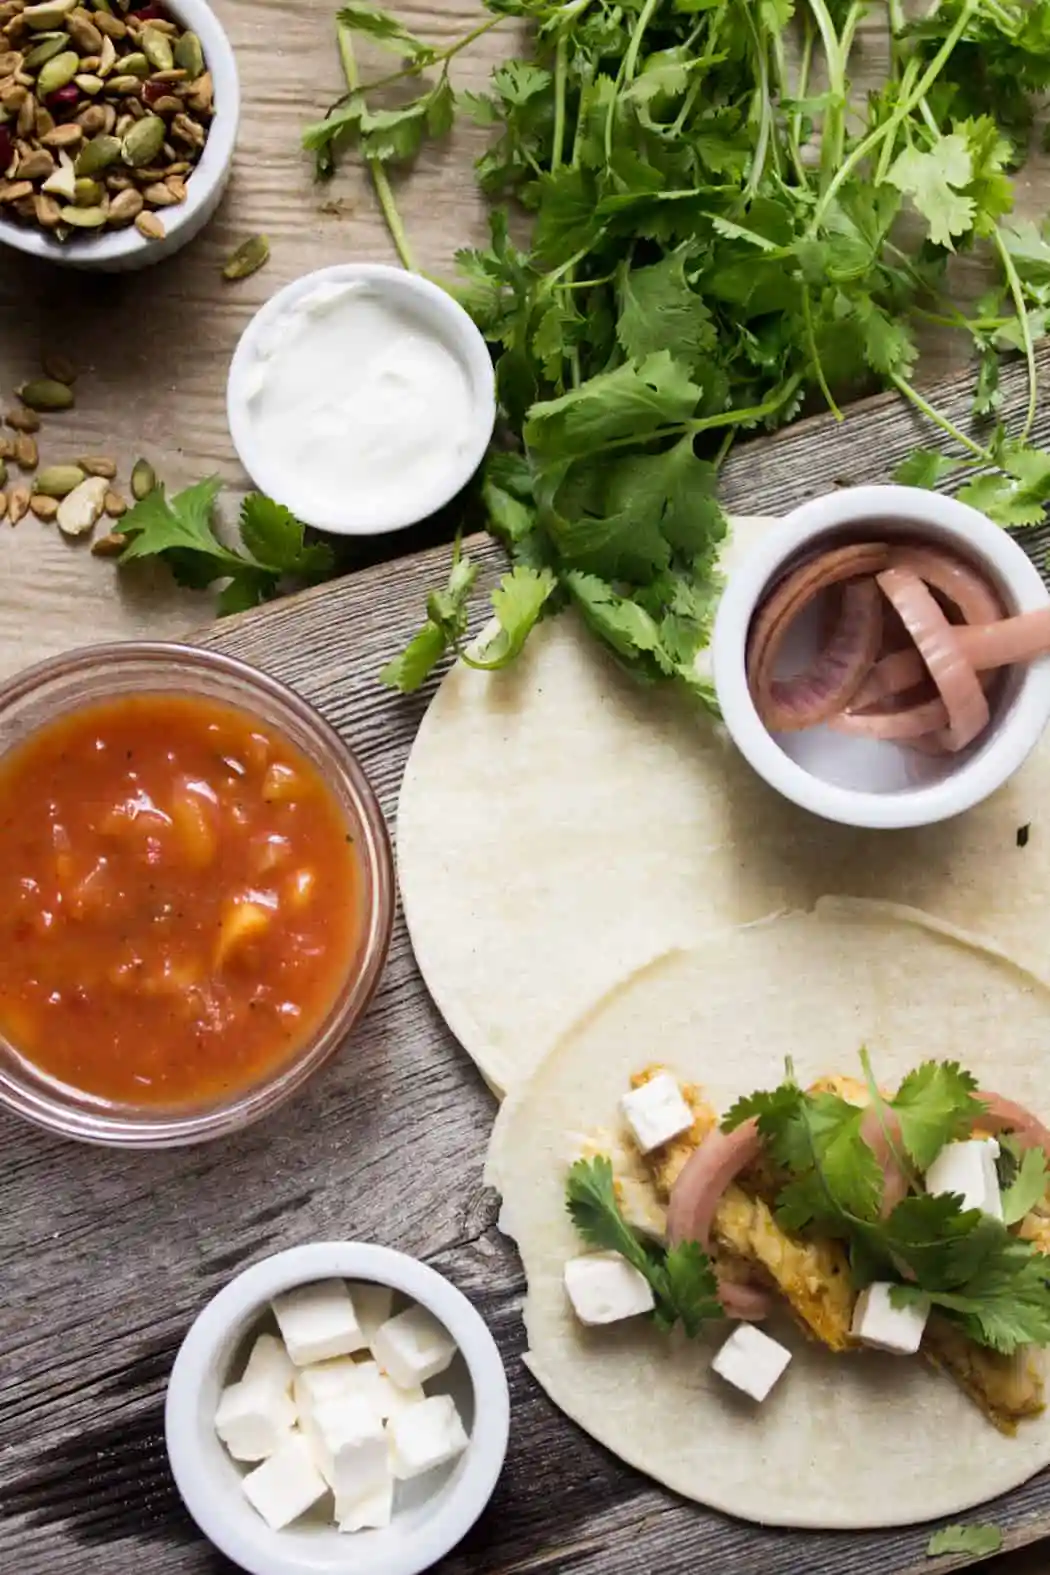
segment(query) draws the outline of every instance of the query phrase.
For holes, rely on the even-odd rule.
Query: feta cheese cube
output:
[[[900,1307],[894,1306],[890,1298],[891,1282],[874,1282],[857,1296],[850,1333],[865,1345],[894,1354],[913,1355],[918,1352],[930,1309],[928,1302]]]
[[[363,1397],[350,1394],[318,1406],[308,1417],[307,1434],[316,1466],[338,1497],[345,1498],[382,1486],[390,1471],[388,1443],[382,1420],[372,1406]]]
[[[730,1384],[758,1402],[764,1401],[791,1360],[791,1353],[776,1341],[752,1324],[741,1323],[718,1351],[712,1361],[712,1370]]]
[[[426,1396],[420,1385],[400,1389],[387,1374],[383,1373],[375,1361],[352,1363],[354,1369],[351,1385],[351,1392],[365,1399],[377,1412],[382,1419],[386,1420],[412,1405],[420,1403]]]
[[[604,1325],[650,1311],[654,1306],[653,1292],[645,1278],[618,1253],[610,1251],[579,1256],[566,1263],[564,1271],[564,1284],[575,1314],[581,1323],[588,1326]]]
[[[469,1440],[453,1400],[449,1395],[434,1395],[391,1419],[387,1430],[390,1443],[390,1457],[394,1477],[400,1480],[410,1479],[436,1468],[459,1455],[467,1447]]]
[[[367,1342],[359,1324],[347,1286],[342,1280],[328,1280],[299,1287],[275,1297],[272,1306],[290,1358],[296,1367],[304,1367],[366,1348]]]
[[[265,1333],[256,1338],[242,1376],[245,1381],[256,1379],[270,1380],[287,1391],[291,1388],[296,1370],[281,1340],[270,1334]]]
[[[324,1363],[310,1365],[295,1372],[293,1394],[300,1419],[304,1418],[318,1406],[351,1393],[355,1384],[355,1373],[358,1364],[350,1357],[340,1357]]]
[[[370,1347],[379,1327],[391,1317],[394,1291],[389,1287],[367,1282],[353,1282],[348,1286],[360,1326]]]
[[[947,1143],[926,1172],[925,1183],[927,1191],[932,1194],[961,1194],[964,1209],[978,1209],[996,1219],[1002,1220],[1002,1203],[995,1161],[999,1158],[1000,1146],[993,1137]]]
[[[282,1447],[265,1462],[242,1479],[242,1487],[251,1504],[273,1530],[280,1530],[302,1515],[327,1492],[327,1485],[315,1466],[307,1440],[297,1433],[291,1433]]]
[[[383,1528],[390,1525],[393,1511],[394,1480],[391,1474],[381,1486],[349,1497],[336,1499],[335,1513],[339,1531],[345,1533],[374,1528]]]
[[[423,1384],[447,1369],[456,1354],[456,1345],[444,1326],[425,1309],[417,1304],[383,1322],[372,1340],[372,1352],[379,1366],[399,1388],[409,1389]]]
[[[283,1387],[268,1377],[250,1379],[246,1378],[224,1389],[220,1397],[214,1424],[218,1435],[234,1459],[244,1461],[266,1460],[284,1445],[296,1419],[295,1405]]]
[[[661,1072],[620,1099],[621,1111],[642,1154],[648,1153],[691,1128],[694,1120],[693,1113],[683,1097],[677,1080],[669,1073]]]

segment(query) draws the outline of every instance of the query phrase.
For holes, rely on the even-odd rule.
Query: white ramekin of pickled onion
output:
[[[729,578],[716,618],[711,655],[717,695],[727,730],[753,769],[786,798],[828,820],[862,827],[892,829],[933,823],[956,816],[990,795],[1018,770],[1050,721],[1050,597],[1032,561],[1008,534],[977,511],[951,498],[918,489],[886,486],[848,489],[803,504],[759,542]]]

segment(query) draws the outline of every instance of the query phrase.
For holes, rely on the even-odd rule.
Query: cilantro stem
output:
[[[568,41],[564,30],[559,36],[556,48],[554,80],[555,92],[555,110],[551,162],[551,173],[557,172],[563,162],[566,121],[567,76],[568,60]]]
[[[402,221],[387,173],[381,161],[369,157],[366,162],[386,225],[403,267],[409,272],[418,272],[416,261]],[[352,28],[337,20],[337,45],[344,76],[351,95],[358,90],[358,72],[353,43]]]
[[[912,94],[902,94],[892,115],[863,139],[841,163],[831,182],[818,201],[807,232],[809,238],[816,234],[832,201],[855,170],[891,133],[895,136],[898,128],[913,112],[918,102],[925,97],[946,63],[980,5],[981,0],[967,0],[956,21]]]
[[[891,372],[890,379],[900,392],[923,414],[954,440],[987,465],[995,465],[995,460],[991,452],[976,442],[954,425],[950,420],[928,403],[918,391],[899,374]]]
[[[802,292],[802,302],[807,344],[814,372],[823,395],[830,411],[836,420],[841,422],[844,418],[841,410],[838,406],[827,382],[822,362],[817,345],[812,312],[812,305],[809,287],[804,286]]]
[[[449,61],[475,41],[507,19],[500,15],[489,19],[458,39],[445,49],[431,53],[395,71],[361,85],[358,81],[355,67],[352,83],[348,77],[348,92],[332,108],[342,107],[355,93],[369,94],[410,77],[417,76],[436,65]],[[344,32],[352,38],[353,29],[338,21],[337,28],[340,38]],[[342,58],[343,50],[340,42],[340,53]]]
[[[623,78],[625,84],[629,84],[633,80],[644,34],[660,0],[647,0],[633,29],[624,61]]]
[[[1017,313],[1027,367],[1028,387],[1028,400],[1026,416],[1021,436],[1021,442],[1027,441],[1035,421],[1037,396],[1037,376],[1034,347],[1026,302],[1024,298],[1023,287],[1015,265],[1003,239],[1001,230],[997,225],[992,236]]]

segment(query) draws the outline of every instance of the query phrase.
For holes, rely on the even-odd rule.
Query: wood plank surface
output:
[[[613,1460],[555,1412],[520,1365],[522,1280],[513,1249],[496,1232],[494,1201],[479,1184],[492,1100],[425,996],[399,923],[383,989],[353,1045],[288,1111],[237,1139],[193,1152],[126,1156],[63,1144],[9,1120],[0,1120],[0,1555],[3,1575],[218,1575],[233,1568],[201,1539],[178,1504],[164,1458],[160,1419],[164,1384],[179,1340],[197,1309],[239,1268],[281,1247],[324,1237],[366,1236],[425,1256],[473,1297],[498,1337],[513,1382],[513,1434],[507,1468],[490,1513],[444,1567],[445,1575],[570,1572],[574,1575],[686,1575],[703,1568],[729,1575],[894,1575],[961,1566],[924,1560],[925,1531],[847,1537],[761,1532],[680,1503]],[[391,259],[392,251],[360,170],[347,169],[332,188],[314,188],[297,133],[340,89],[329,0],[218,0],[240,60],[245,103],[234,182],[217,219],[187,252],[137,277],[90,278],[0,257],[0,390],[34,373],[41,350],[57,347],[84,366],[75,413],[46,423],[45,459],[111,451],[124,467],[144,452],[174,488],[216,471],[237,491],[245,486],[225,429],[224,386],[229,354],[250,315],[276,288],[310,268],[345,259]],[[324,712],[359,751],[389,814],[423,701],[397,701],[375,684],[377,668],[403,641],[445,554],[442,550],[377,569],[200,636],[286,678]],[[210,602],[169,589],[153,575],[123,576],[30,518],[15,530],[0,525],[0,675],[75,644],[142,634],[179,635],[205,621]],[[727,498],[738,510],[780,512],[832,485],[885,479],[919,434],[912,417],[888,400],[852,413],[843,428],[825,418],[737,452],[726,469]],[[454,249],[481,236],[483,215],[469,168],[483,134],[466,129],[398,187],[405,219],[425,268],[447,270]],[[990,1512],[1016,1547],[1050,1533],[1050,1481],[1041,1479]],[[457,36],[477,17],[472,0],[397,5],[410,24],[434,39]],[[235,288],[220,282],[220,262],[239,240],[262,229],[274,245],[271,266]],[[513,40],[511,28],[491,35],[463,63],[460,85],[476,87]],[[1048,1551],[995,1561],[996,1575],[1035,1575],[1050,1564]],[[1022,208],[1045,207],[1043,155],[1022,180]],[[861,41],[860,85],[881,69],[875,30]],[[940,373],[959,363],[958,344],[934,342],[928,366]],[[965,419],[968,379],[946,390],[948,414]],[[1050,355],[1040,355],[1041,379],[1050,381]],[[1037,430],[1050,441],[1050,406]]]

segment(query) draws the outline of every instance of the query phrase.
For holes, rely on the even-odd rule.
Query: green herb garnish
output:
[[[245,610],[273,597],[285,580],[311,582],[326,578],[334,569],[334,555],[326,544],[306,544],[303,526],[290,511],[259,493],[249,494],[242,503],[238,529],[244,552],[224,544],[214,529],[215,504],[222,484],[214,476],[168,498],[162,485],[155,486],[120,520],[119,531],[128,540],[119,560],[122,564],[145,558],[162,558],[181,585],[202,590],[221,580],[226,582],[218,601],[221,614]]]
[[[907,1076],[893,1100],[872,1099],[888,1136],[899,1131],[898,1159],[913,1183],[911,1192],[882,1219],[882,1169],[860,1130],[865,1112],[832,1094],[807,1094],[796,1081],[789,1062],[787,1080],[776,1089],[739,1100],[722,1122],[727,1131],[754,1117],[772,1156],[787,1176],[776,1200],[776,1218],[784,1229],[832,1236],[846,1243],[858,1287],[877,1279],[906,1280],[893,1294],[899,1305],[924,1296],[977,1342],[1008,1354],[1026,1343],[1050,1344],[1050,1259],[1007,1230],[1041,1196],[1046,1180],[1045,1160],[1023,1159],[1004,1200],[1005,1224],[974,1210],[963,1210],[958,1196],[925,1194],[914,1172],[924,1170],[945,1143],[967,1136],[982,1108],[975,1096],[976,1080],[954,1062],[927,1062]],[[875,1086],[868,1057],[861,1057],[870,1088]]]
[[[1002,1533],[996,1526],[989,1524],[962,1525],[957,1523],[943,1528],[932,1534],[925,1550],[928,1557],[958,1553],[977,1557],[994,1554],[1001,1550],[1003,1542]]]
[[[303,137],[324,177],[349,145],[363,153],[402,261],[414,264],[387,173],[448,132],[457,110],[493,133],[476,171],[484,193],[532,216],[528,244],[514,244],[505,211],[494,206],[489,245],[459,254],[456,293],[485,333],[494,354],[500,404],[519,470],[508,490],[505,455],[493,457],[482,492],[491,531],[507,544],[512,562],[552,582],[523,581],[512,624],[493,661],[511,661],[543,613],[572,603],[630,671],[643,681],[674,680],[713,701],[695,658],[706,645],[718,584],[714,559],[726,526],[715,495],[719,465],[738,434],[788,423],[809,397],[829,404],[874,384],[895,389],[934,425],[951,455],[919,448],[897,474],[915,486],[965,481],[960,495],[1005,526],[1040,523],[1050,491],[1050,455],[1029,445],[1036,407],[1034,343],[1045,335],[1050,307],[1050,238],[1033,224],[1012,222],[1013,170],[1022,160],[1034,103],[1050,82],[1049,0],[940,0],[911,22],[895,0],[889,5],[890,67],[883,90],[850,104],[848,68],[865,0],[638,0],[485,0],[491,16],[452,44],[428,45],[387,12],[358,0],[339,11],[337,28],[348,91]],[[973,406],[981,437],[960,430],[917,391],[915,315],[936,319],[967,337],[977,359]],[[484,94],[456,92],[451,73],[463,48],[506,18],[527,25],[526,57],[498,65]],[[417,687],[447,649],[459,650],[466,624],[467,596],[453,618],[433,618],[385,678],[399,688]],[[996,282],[970,313],[950,300],[946,267],[954,250],[986,252]],[[1028,406],[1018,432],[998,425],[1000,359],[1020,353],[1028,363]],[[351,45],[358,35],[392,53],[392,67],[361,86]],[[897,220],[907,208],[920,218],[918,240],[907,243]],[[798,38],[798,69],[786,64]]]
[[[600,1156],[590,1160],[579,1160],[570,1167],[566,1187],[567,1209],[578,1231],[588,1245],[602,1251],[616,1251],[646,1278],[653,1292],[655,1302],[654,1319],[663,1330],[669,1330],[680,1322],[687,1336],[695,1337],[706,1322],[723,1317],[714,1270],[706,1253],[696,1242],[683,1243],[668,1250],[634,1230],[623,1217],[616,1199],[612,1166],[608,1157]]]

